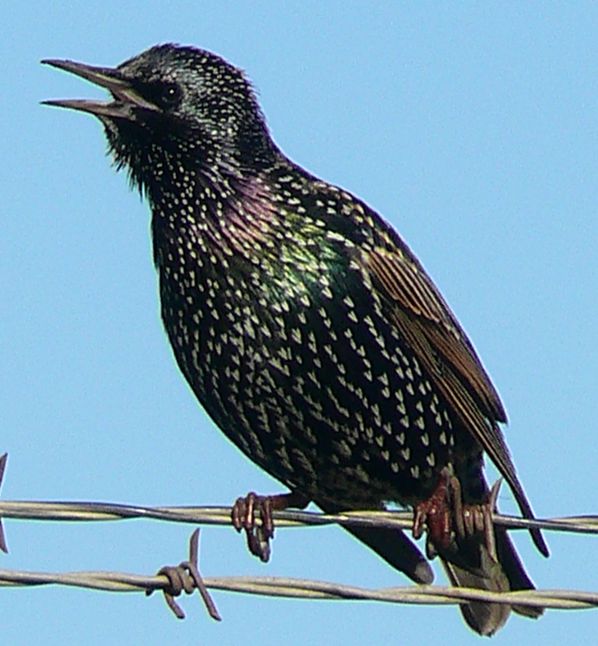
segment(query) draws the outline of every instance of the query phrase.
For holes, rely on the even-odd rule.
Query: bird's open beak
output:
[[[141,108],[152,111],[157,111],[158,107],[144,99],[139,93],[135,91],[131,84],[117,69],[111,68],[96,67],[68,60],[50,59],[43,59],[42,63],[70,72],[106,89],[111,92],[115,100],[111,102],[77,99],[46,100],[41,102],[46,105],[68,108],[90,113],[99,117],[121,118],[131,120],[133,117],[133,108]]]

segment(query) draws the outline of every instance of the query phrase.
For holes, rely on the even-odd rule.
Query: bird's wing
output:
[[[410,345],[451,408],[456,412],[464,425],[474,436],[512,487],[516,493],[520,488],[509,453],[497,423],[506,421],[506,415],[499,397],[472,346],[454,316],[421,266],[406,247],[389,248],[388,243],[363,251],[363,259],[376,287],[384,298],[393,305],[392,316],[401,334]]]
[[[373,245],[361,248],[361,262],[384,300],[391,304],[391,315],[401,335],[414,351],[417,357],[449,405],[486,452],[510,486],[525,518],[534,518],[533,512],[517,475],[506,444],[497,423],[506,421],[506,414],[499,397],[467,336],[423,268],[404,242],[394,232],[385,231]],[[539,550],[547,557],[548,549],[538,528],[529,531]]]
[[[383,247],[375,247],[366,257],[367,263],[383,291],[409,318],[410,322],[424,334],[437,358],[434,366],[436,373],[446,362],[458,372],[473,397],[478,400],[487,417],[500,422],[506,422],[506,414],[499,397],[472,346],[456,319],[421,266],[409,251],[400,249],[390,250]],[[443,361],[438,360],[441,356]]]

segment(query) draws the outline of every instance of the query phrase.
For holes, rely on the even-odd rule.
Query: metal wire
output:
[[[27,520],[58,521],[112,521],[126,519],[151,519],[200,525],[231,525],[231,509],[227,507],[205,506],[140,506],[101,502],[0,501],[0,518],[9,518]],[[332,514],[304,511],[274,511],[273,515],[277,528],[292,528],[319,525],[341,524],[345,525],[411,529],[413,513],[401,511],[366,511]],[[571,516],[531,520],[503,514],[493,514],[494,523],[510,529],[527,529],[536,528],[553,531],[593,534],[598,534],[598,515]]]
[[[453,605],[468,601],[479,601],[536,606],[557,609],[585,609],[598,607],[598,593],[573,590],[530,590],[500,593],[467,588],[432,586],[418,586],[371,589],[323,581],[276,577],[204,577],[203,582],[209,589],[240,593],[314,600],[362,600],[409,604]],[[202,525],[220,525],[231,526],[231,509],[227,507],[153,507],[91,502],[0,501],[0,518],[52,521],[103,521],[139,518]],[[0,570],[0,586],[29,586],[55,584],[118,592],[167,590],[172,583],[165,575],[146,576],[120,572],[71,572],[61,573]],[[350,512],[338,514],[327,514],[312,512],[280,511],[273,514],[277,528],[291,528],[334,524],[410,528],[412,523],[412,514],[408,512]],[[535,527],[546,530],[592,534],[598,534],[598,516],[592,515],[530,520],[495,513],[493,522],[511,529],[528,529]]]
[[[361,600],[408,604],[454,605],[468,601],[486,601],[495,603],[525,605],[557,609],[578,609],[598,608],[598,593],[573,590],[528,590],[509,592],[494,592],[476,589],[427,585],[373,589],[315,580],[275,577],[201,577],[198,568],[198,531],[191,536],[189,559],[178,566],[162,568],[157,575],[148,576],[119,572],[35,572],[0,569],[0,586],[6,587],[56,584],[116,592],[150,592],[162,590],[170,607],[180,619],[185,616],[173,597],[184,591],[189,593],[198,588],[209,614],[218,619],[218,614],[205,588],[239,593],[316,600]],[[136,518],[202,525],[216,525],[231,526],[231,509],[227,507],[182,506],[174,507],[154,507],[94,502],[4,501],[0,505],[0,548],[7,548],[1,523],[2,518],[49,521],[111,521]],[[333,514],[299,511],[273,511],[277,529],[336,524],[410,529],[412,525],[412,513],[395,511],[379,512],[350,512]],[[502,514],[493,514],[494,523],[510,529],[528,529],[535,528],[551,531],[598,534],[598,515],[590,515],[531,520]],[[0,483],[6,459],[0,455]],[[179,587],[174,584],[173,573],[181,580]]]
[[[214,590],[279,597],[316,600],[350,600],[373,601],[408,604],[453,605],[468,601],[486,601],[510,605],[514,604],[536,606],[545,608],[578,610],[598,607],[598,593],[570,590],[533,590],[510,592],[493,592],[476,589],[427,585],[373,589],[315,580],[277,577],[204,577],[203,582],[207,588]],[[166,588],[170,582],[164,575],[148,576],[119,572],[68,572],[62,573],[17,571],[0,569],[0,586],[34,586],[56,584],[116,592],[143,592]]]

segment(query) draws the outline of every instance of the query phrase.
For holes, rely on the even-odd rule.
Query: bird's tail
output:
[[[495,527],[495,537],[497,561],[493,560],[484,544],[479,541],[469,546],[461,546],[457,558],[441,558],[445,570],[452,584],[456,586],[499,592],[534,589],[534,585],[528,576],[514,547],[505,530],[500,527]],[[472,602],[459,605],[467,624],[475,631],[482,635],[489,636],[495,633],[507,620],[511,610],[530,618],[538,618],[543,612],[542,608],[523,605],[513,605],[485,602]]]
[[[449,555],[443,553],[440,557],[451,584],[457,586],[499,592],[534,589],[534,585],[528,576],[514,547],[505,529],[495,525],[494,530],[497,561],[491,557],[481,536],[473,536],[460,544],[457,552]],[[432,583],[434,576],[429,564],[418,548],[402,530],[376,527],[345,526],[346,530],[366,545],[393,567],[405,574],[417,583],[424,584]],[[523,605],[513,605],[485,602],[461,603],[460,609],[466,622],[473,630],[482,635],[490,636],[503,626],[512,611],[530,618],[538,618],[543,612],[542,608]],[[332,505],[317,501],[318,506],[328,513],[336,513],[342,510]]]
[[[375,527],[343,525],[344,529],[366,545],[389,564],[406,575],[416,583],[429,584],[433,582],[434,576],[432,569],[426,559],[418,548],[401,529]],[[340,507],[327,501],[315,500],[316,504],[326,513],[333,514],[345,511]]]

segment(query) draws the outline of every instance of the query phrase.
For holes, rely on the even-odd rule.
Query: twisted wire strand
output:
[[[230,577],[202,577],[203,584],[208,589],[265,596],[317,600],[361,600],[408,604],[453,605],[468,601],[483,601],[574,610],[598,608],[598,593],[574,590],[528,590],[509,592],[496,592],[467,588],[444,587],[433,585],[372,589],[324,581],[278,577]],[[231,526],[231,509],[227,507],[201,506],[154,507],[95,502],[0,501],[0,518],[51,521],[105,521],[137,518],[203,525]],[[172,587],[172,580],[163,574],[148,576],[119,572],[34,572],[0,569],[0,586],[33,586],[54,584],[117,592],[149,592],[162,589],[169,605],[178,617],[183,618],[184,614],[168,592]],[[413,515],[409,512],[349,512],[336,514],[296,511],[279,511],[273,513],[277,528],[338,524],[410,529]],[[494,522],[509,529],[529,529],[533,527],[551,531],[598,534],[598,515],[589,515],[531,520],[494,513]],[[210,615],[215,616],[206,602]]]
[[[374,589],[316,580],[279,577],[255,577],[230,576],[226,577],[204,577],[203,581],[207,589],[275,597],[317,600],[347,600],[376,601],[406,604],[454,605],[467,601],[486,601],[504,604],[517,604],[556,609],[580,610],[598,607],[598,593],[573,590],[531,590],[511,592],[493,592],[475,589],[428,585]],[[115,592],[145,592],[168,587],[169,581],[164,575],[148,576],[119,572],[100,571],[59,573],[19,571],[0,569],[0,585],[5,587],[46,585],[55,584]]]
[[[212,589],[249,594],[317,600],[358,600],[437,605],[457,604],[467,601],[485,601],[497,603],[526,605],[560,609],[585,609],[598,607],[598,593],[573,590],[527,590],[508,592],[493,592],[485,590],[427,585],[373,589],[315,580],[275,577],[201,577],[198,567],[198,529],[191,535],[189,559],[175,566],[161,568],[157,575],[151,576],[105,571],[52,573],[0,569],[0,587],[49,585],[54,584],[117,592],[143,591],[147,594],[159,589],[163,591],[168,605],[178,618],[184,618],[184,613],[173,598],[184,592],[190,593],[197,588],[211,618],[220,619],[207,590]],[[49,521],[103,521],[139,518],[202,525],[231,525],[231,511],[229,507],[182,506],[174,507],[129,505],[99,502],[0,501],[0,549],[7,551],[1,518]],[[299,511],[274,511],[273,516],[278,528],[338,524],[410,529],[413,515],[409,512],[350,512],[333,514]],[[598,515],[590,515],[531,520],[493,513],[493,522],[509,529],[531,529],[592,534],[598,534]],[[6,464],[6,454],[0,457],[0,485]]]
[[[171,522],[211,525],[231,526],[231,507],[205,506],[144,506],[97,502],[4,501],[0,501],[0,517],[26,520],[59,521],[110,521],[126,519],[153,519]],[[360,526],[410,529],[412,525],[412,513],[401,511],[355,511],[333,514],[305,511],[287,511],[272,512],[277,528],[287,528],[338,524]],[[592,534],[598,534],[598,515],[569,516],[534,520],[496,513],[492,515],[494,523],[513,530],[535,528],[552,531]]]

